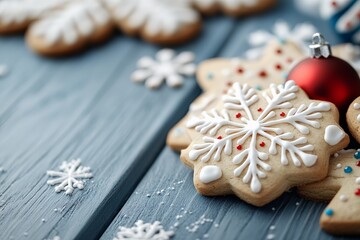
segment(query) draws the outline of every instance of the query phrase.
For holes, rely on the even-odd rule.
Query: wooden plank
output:
[[[40,239],[51,238],[58,234],[63,239],[95,239],[104,231],[162,148],[169,128],[184,114],[189,103],[200,92],[193,79],[188,79],[183,88],[176,90],[164,87],[156,91],[150,91],[143,86],[131,83],[128,78],[135,67],[137,59],[145,55],[153,56],[157,48],[141,41],[118,35],[103,46],[71,58],[59,59],[45,59],[34,55],[27,50],[21,36],[0,38],[0,63],[8,64],[11,72],[8,76],[0,81],[0,165],[7,171],[0,175],[0,239],[19,239],[23,237],[30,239]],[[53,187],[46,185],[46,170],[57,168],[61,162],[72,158],[81,158],[84,165],[92,168],[94,178],[86,183],[85,189],[81,192],[77,190],[71,197],[55,193]],[[234,21],[219,16],[208,21],[200,38],[178,49],[194,51],[198,61],[215,56],[233,28]]]
[[[319,226],[319,218],[326,204],[317,202],[307,201],[297,196],[295,191],[285,193],[277,200],[261,208],[254,207],[233,196],[215,197],[205,197],[198,194],[193,186],[192,171],[180,162],[177,154],[166,147],[148,172],[113,222],[100,239],[105,240],[114,238],[119,226],[131,227],[139,219],[148,222],[160,221],[166,230],[172,229],[176,232],[172,240],[197,239],[216,239],[224,239],[228,240],[245,239],[355,239],[331,236],[322,231]],[[201,224],[195,233],[186,229],[203,216],[212,221]]]

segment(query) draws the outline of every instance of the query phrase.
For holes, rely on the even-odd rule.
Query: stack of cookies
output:
[[[305,92],[292,81],[285,81],[288,72],[294,64],[306,57],[302,49],[291,40],[281,41],[275,39],[268,44],[260,58],[255,60],[233,59],[213,59],[202,62],[197,71],[197,81],[204,91],[191,105],[188,114],[168,133],[167,144],[174,150],[181,151],[181,161],[194,170],[194,185],[199,193],[210,196],[234,194],[247,203],[257,206],[262,206],[274,200],[290,188],[299,187],[301,196],[316,200],[332,200],[321,218],[321,225],[326,231],[336,234],[359,234],[360,216],[360,150],[343,150],[350,142],[349,136],[339,124],[339,112],[335,105],[329,102],[309,99]],[[347,119],[351,134],[360,142],[360,96],[349,108]],[[344,50],[348,45],[334,46],[334,54],[343,58],[350,58]]]

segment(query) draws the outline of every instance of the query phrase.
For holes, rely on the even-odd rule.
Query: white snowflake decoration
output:
[[[73,194],[74,188],[83,189],[84,187],[84,183],[81,179],[89,179],[93,177],[90,167],[81,166],[81,159],[76,159],[78,160],[73,160],[69,162],[64,161],[59,168],[60,171],[56,171],[48,170],[47,175],[51,177],[57,177],[54,179],[47,180],[47,184],[52,185],[57,185],[54,190],[57,192],[65,191],[66,195]]]
[[[177,87],[183,84],[183,76],[191,76],[196,72],[196,67],[193,62],[195,58],[194,54],[190,52],[183,52],[176,56],[174,51],[170,49],[161,49],[156,55],[155,60],[149,57],[142,57],[138,62],[138,67],[139,69],[134,72],[131,77],[134,82],[145,82],[145,85],[150,88],[157,88],[165,81],[168,86],[173,87]]]
[[[289,81],[282,85],[270,85],[271,93],[271,97],[264,91],[263,96],[267,102],[267,106],[262,110],[259,116],[255,119],[250,109],[251,106],[259,100],[258,92],[246,84],[242,86],[238,83],[234,83],[233,87],[229,90],[228,94],[224,96],[224,105],[225,109],[219,114],[215,109],[209,112],[202,112],[202,118],[194,117],[188,122],[188,126],[203,134],[207,134],[214,136],[222,127],[226,127],[224,132],[226,136],[215,137],[205,136],[203,138],[204,143],[194,145],[189,153],[189,159],[194,161],[201,157],[199,161],[208,162],[211,158],[215,161],[220,161],[221,154],[231,155],[234,142],[238,145],[243,145],[250,137],[250,143],[248,148],[243,150],[232,158],[233,164],[241,165],[234,170],[234,176],[239,176],[244,172],[243,182],[248,183],[251,181],[250,187],[253,192],[257,193],[261,191],[261,184],[259,179],[267,177],[265,171],[271,171],[271,166],[265,161],[269,159],[269,154],[276,155],[278,145],[281,150],[281,155],[280,160],[282,165],[289,165],[289,160],[286,153],[289,153],[291,160],[295,166],[299,167],[303,164],[308,167],[315,165],[318,156],[308,153],[314,150],[314,146],[309,144],[306,137],[295,138],[294,134],[290,132],[285,132],[277,126],[280,124],[292,125],[299,132],[304,135],[309,134],[309,126],[316,128],[320,128],[320,124],[316,119],[322,118],[321,111],[330,111],[330,104],[325,102],[305,104],[301,104],[297,109],[289,102],[297,97],[298,86],[293,81]],[[257,143],[258,135],[268,139],[271,143],[267,153],[258,150]],[[227,110],[245,111],[245,115],[237,121],[231,119]],[[287,114],[280,117],[274,111],[280,109],[290,109]],[[261,167],[264,171],[260,170]]]
[[[316,32],[316,28],[312,25],[308,23],[303,23],[297,24],[291,31],[289,24],[284,21],[280,20],[274,24],[273,33],[263,30],[259,30],[251,33],[248,40],[250,44],[253,48],[245,52],[245,56],[249,59],[256,59],[260,57],[266,44],[271,40],[276,39],[283,42],[290,41],[298,45],[298,46],[304,53],[308,53],[308,46],[307,42],[312,39],[312,35]]]
[[[154,223],[144,223],[142,220],[138,220],[133,227],[129,228],[123,227],[119,227],[119,230],[116,237],[113,239],[116,240],[168,240],[174,235],[174,231],[164,231],[163,227],[159,221],[155,221]]]

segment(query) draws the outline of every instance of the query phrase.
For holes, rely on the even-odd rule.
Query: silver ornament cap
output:
[[[332,55],[331,48],[331,47],[328,42],[327,43],[323,35],[319,33],[315,33],[312,37],[312,43],[313,44],[309,45],[311,56],[312,57],[318,58],[322,57],[327,58]]]

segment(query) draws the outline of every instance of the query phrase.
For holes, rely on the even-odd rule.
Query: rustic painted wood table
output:
[[[192,171],[179,162],[179,154],[172,151],[165,146],[166,133],[186,112],[190,103],[201,92],[193,78],[188,79],[181,89],[172,89],[165,86],[155,91],[150,91],[142,85],[136,85],[128,79],[135,67],[137,59],[145,55],[152,55],[159,49],[142,41],[118,34],[104,45],[70,58],[60,59],[48,59],[37,56],[29,51],[22,36],[0,37],[0,64],[6,64],[11,72],[0,79],[0,167],[4,169],[0,174],[0,239],[53,239],[56,235],[63,239],[113,239],[119,226],[131,227],[139,218],[146,222],[161,221],[165,229],[175,228],[175,239],[336,239],[320,230],[318,221],[325,205],[301,199],[293,192],[286,193],[277,200],[261,208],[252,207],[232,196],[222,197],[204,197],[197,194],[192,183]],[[198,62],[212,57],[240,57],[248,47],[247,38],[249,33],[260,28],[270,29],[276,20],[282,18],[292,25],[299,22],[310,21],[320,29],[333,44],[338,41],[326,24],[296,12],[291,1],[283,0],[276,9],[262,15],[237,20],[223,16],[212,17],[205,20],[204,30],[198,39],[177,49],[194,51]],[[94,176],[82,191],[76,190],[72,196],[54,192],[54,188],[46,184],[48,169],[56,169],[62,161],[80,157],[84,165],[91,166]],[[198,225],[197,231],[191,230]],[[196,224],[198,220],[204,224]]]

